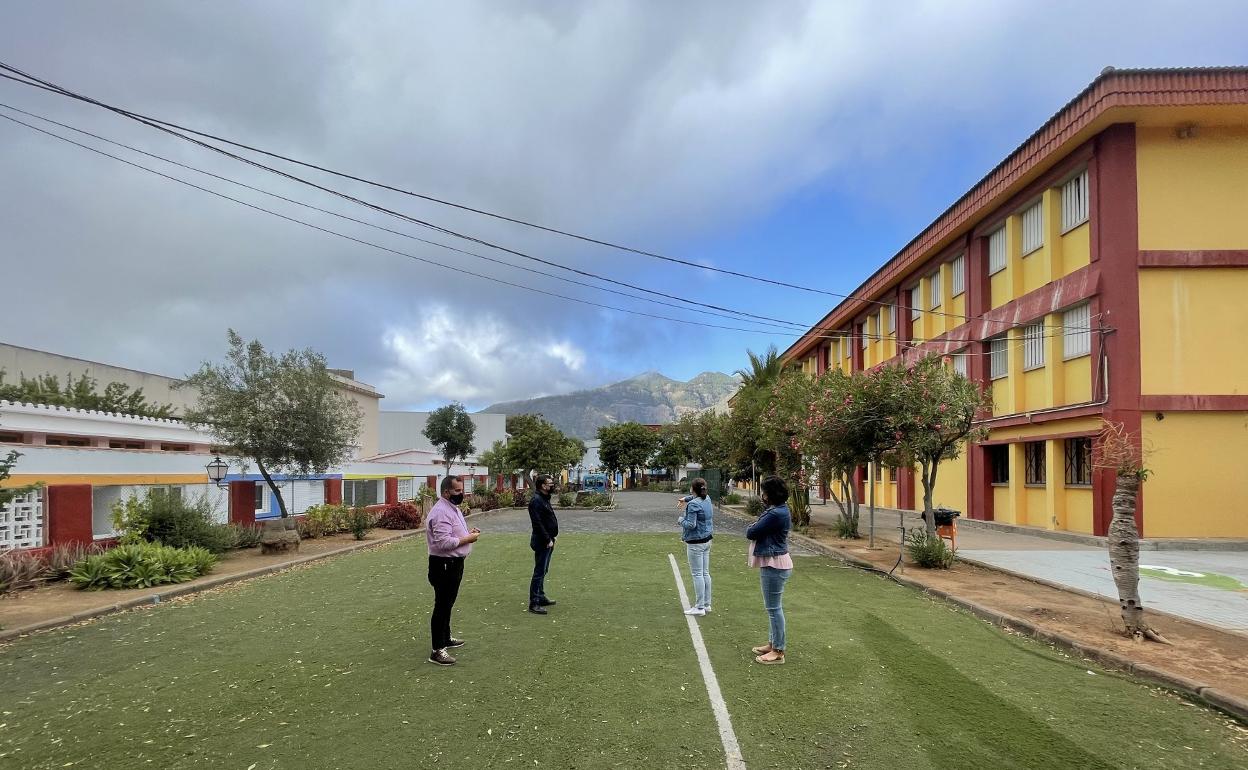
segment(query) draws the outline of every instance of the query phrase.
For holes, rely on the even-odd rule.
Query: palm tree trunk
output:
[[[1112,516],[1107,539],[1111,570],[1119,597],[1121,614],[1128,634],[1137,641],[1147,639],[1169,644],[1167,640],[1145,623],[1144,610],[1138,591],[1139,577],[1139,539],[1134,515],[1140,482],[1136,475],[1118,475],[1112,502]]]

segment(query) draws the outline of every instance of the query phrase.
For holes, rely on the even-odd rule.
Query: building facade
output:
[[[1107,70],[785,352],[785,361],[815,375],[833,367],[853,371],[936,352],[969,378],[992,388],[993,412],[984,421],[990,436],[940,468],[934,500],[972,517],[1040,528],[1104,535],[1112,515],[1113,471],[1092,466],[1093,442],[1105,419],[1139,436],[1152,474],[1142,488],[1136,516],[1142,536],[1153,538],[1248,538],[1248,476],[1240,468],[1248,452],[1248,317],[1239,304],[1248,293],[1248,68],[1162,70]],[[914,510],[917,497],[914,470],[881,468],[876,493],[884,505]]]

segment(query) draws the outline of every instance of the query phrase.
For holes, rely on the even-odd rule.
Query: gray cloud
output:
[[[1109,62],[1123,66],[1222,63],[1237,50],[1248,12],[1234,2],[1187,5],[1178,19],[1169,3],[1133,3],[1128,17],[1117,4],[924,2],[915,4],[782,2],[621,3],[591,2],[336,3],[10,3],[0,37],[1,58],[111,101],[414,189],[558,226],[718,261],[708,245],[768,216],[780,204],[817,186],[892,218],[903,242]],[[0,273],[37,290],[6,292],[7,341],[176,374],[221,353],[226,325],[278,348],[313,346],[388,392],[391,407],[460,397],[474,405],[591,384],[705,354],[689,371],[736,368],[744,346],[765,347],[765,337],[705,331],[569,304],[364,248],[207,197],[0,121]],[[796,297],[600,250],[333,179],[338,187],[472,233],[631,281],[733,305],[812,320],[826,310],[828,298]],[[0,81],[0,99],[169,156],[392,227],[427,234],[224,160],[90,108]],[[500,268],[353,225],[332,222],[337,229],[448,264],[559,292],[665,314],[672,311],[563,285],[520,268]],[[827,288],[846,290],[888,253],[845,255],[832,239],[811,249],[828,256],[813,267]],[[770,252],[732,266],[802,275],[813,266]],[[981,161],[963,178],[948,178],[943,164],[951,147]],[[205,185],[301,217],[323,218],[212,182]]]

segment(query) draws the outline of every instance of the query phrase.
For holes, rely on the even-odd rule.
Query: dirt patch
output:
[[[1032,623],[1041,628],[1208,685],[1242,698],[1248,698],[1248,636],[1211,628],[1158,612],[1149,613],[1150,623],[1174,645],[1132,642],[1124,634],[1117,603],[1061,590],[979,566],[958,561],[950,570],[926,570],[907,564],[903,573],[911,580]],[[896,543],[884,542],[872,551],[864,541],[843,541],[823,527],[812,525],[809,536],[846,554],[887,570],[894,566],[898,552]]]
[[[343,534],[302,541],[298,553],[262,555],[259,547],[227,552],[208,575],[187,583],[143,589],[97,591],[82,591],[74,588],[67,582],[50,583],[37,588],[0,595],[0,629],[10,629],[99,609],[137,598],[151,597],[177,587],[192,585],[225,576],[235,575],[259,568],[275,566],[357,544],[350,533]],[[363,543],[380,543],[400,538],[404,531],[370,530]]]

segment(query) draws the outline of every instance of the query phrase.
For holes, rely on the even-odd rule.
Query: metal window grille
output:
[[[1024,371],[1043,367],[1045,364],[1045,337],[1044,333],[1045,327],[1043,323],[1026,325],[1023,330],[1024,348]]]
[[[998,337],[989,341],[989,357],[990,379],[998,379],[1008,376],[1008,339],[1004,337]]]
[[[968,367],[969,355],[966,348],[954,354],[952,358],[952,366],[954,371],[964,377],[968,377]]]
[[[1022,212],[1022,254],[1026,255],[1040,248],[1044,243],[1043,225],[1043,210],[1042,203],[1038,202]]]
[[[1064,311],[1062,324],[1064,328],[1063,345],[1063,356],[1068,359],[1090,354],[1091,336],[1089,307],[1086,303]]]
[[[16,548],[36,548],[44,546],[43,511],[44,501],[42,489],[36,489],[15,497],[7,503],[0,505],[0,551]]]
[[[1088,438],[1075,438],[1064,441],[1065,463],[1065,485],[1070,486],[1092,486],[1092,440]]]
[[[867,348],[869,343],[868,328],[867,324],[863,323],[859,328],[860,347],[864,350]]]
[[[1024,447],[1025,483],[1029,485],[1046,485],[1046,442],[1027,442]]]
[[[910,291],[911,320],[918,319],[921,315],[921,292],[919,286],[915,286]]]
[[[1007,264],[1006,237],[1006,232],[1003,226],[988,236],[988,253],[989,273],[994,274],[1005,269]]]
[[[896,332],[896,323],[897,309],[896,305],[889,305],[886,309],[888,320],[888,332]]]
[[[1061,188],[1062,202],[1062,227],[1064,233],[1087,221],[1089,217],[1089,199],[1088,172],[1085,170],[1077,176],[1066,182]]]
[[[952,290],[952,296],[959,296],[965,292],[965,255],[960,255],[950,263]]]
[[[940,307],[942,302],[941,279],[941,273],[938,271],[927,278],[929,279],[930,307],[934,309]]]

